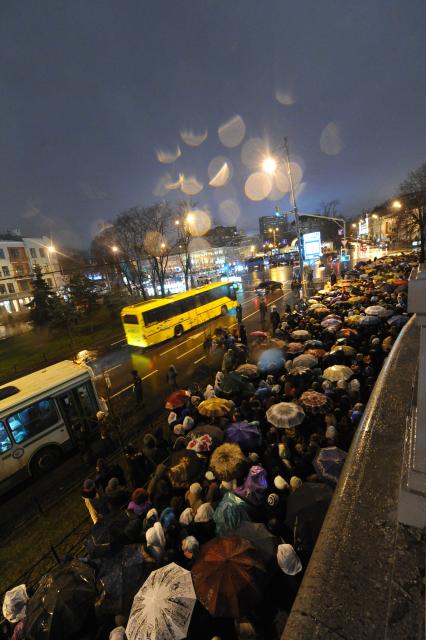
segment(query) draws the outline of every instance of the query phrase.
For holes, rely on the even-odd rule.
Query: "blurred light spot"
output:
[[[302,182],[303,176],[303,170],[301,166],[298,162],[292,161],[294,162],[290,162],[291,171],[293,183],[293,185],[296,189],[298,185]]]
[[[170,182],[165,185],[166,190],[173,190],[180,189],[182,186],[184,178],[184,174],[179,174],[179,176],[178,180],[174,182]]]
[[[193,176],[188,177],[182,176],[180,187],[182,192],[188,195],[195,195],[201,192],[203,188],[203,184],[201,183]]]
[[[263,172],[259,171],[251,174],[246,181],[245,186],[245,193],[248,198],[254,201],[259,201],[267,198],[272,189],[273,183],[272,177]]]
[[[157,197],[162,197],[166,195],[169,189],[167,185],[172,182],[172,177],[168,172],[159,178],[153,190],[153,195]]]
[[[278,102],[284,106],[290,106],[294,104],[295,104],[295,100],[294,96],[292,92],[288,90],[286,91],[277,89],[275,92],[275,97]]]
[[[241,159],[243,163],[248,169],[257,170],[261,167],[264,160],[269,154],[267,145],[265,141],[259,138],[251,138],[244,143],[241,152]]]
[[[202,144],[207,138],[207,128],[205,131],[199,134],[194,133],[192,130],[184,130],[179,133],[182,139],[187,145],[192,147],[196,147]]]
[[[236,224],[241,214],[240,208],[236,200],[232,199],[226,199],[221,202],[219,206],[219,215],[221,222],[225,225],[231,225],[231,226]]]
[[[221,157],[215,157],[210,163],[208,169],[208,173],[210,180],[209,185],[213,187],[222,187],[226,185],[229,181],[231,177],[231,168],[229,162],[225,158]]]
[[[168,151],[160,150],[160,149],[156,151],[156,155],[159,162],[166,164],[170,164],[176,161],[181,155],[181,151],[178,145],[176,151]]]
[[[297,197],[301,195],[305,190],[307,186],[307,182],[300,182],[295,189]]]
[[[189,245],[189,250],[190,252],[206,250],[210,249],[210,245],[208,241],[204,238],[201,237],[191,238]]]
[[[223,145],[229,148],[232,148],[238,146],[244,138],[246,130],[245,124],[241,116],[236,115],[218,128],[218,132],[219,138]]]
[[[329,122],[323,130],[320,137],[320,147],[323,153],[330,155],[335,155],[339,154],[343,147],[342,141],[341,139],[340,128],[338,124],[334,122]]]
[[[143,245],[145,250],[148,255],[154,256],[158,256],[162,254],[167,246],[167,241],[164,236],[160,233],[156,231],[150,231],[145,234]]]
[[[210,229],[212,225],[210,215],[208,211],[200,209],[190,209],[185,216],[185,223],[190,231],[191,235],[199,237],[205,235]]]
[[[274,180],[274,182],[271,191],[267,197],[267,199],[273,201],[277,201],[283,198],[284,193],[279,190],[276,185]]]
[[[276,172],[274,176],[274,185],[277,190],[284,194],[290,191],[290,186],[289,177],[286,168],[282,167],[279,167]]]

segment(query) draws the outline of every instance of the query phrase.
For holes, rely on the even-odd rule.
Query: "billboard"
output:
[[[321,235],[319,231],[314,232],[303,234],[304,258],[307,260],[317,258],[322,255],[321,248]]]

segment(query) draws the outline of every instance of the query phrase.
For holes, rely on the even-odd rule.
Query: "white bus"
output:
[[[77,431],[93,429],[97,425],[96,414],[99,409],[106,410],[97,394],[93,379],[93,374],[87,366],[69,361],[63,361],[20,378],[0,387],[0,495],[28,476],[36,476],[48,471],[58,464],[63,453],[74,447]]]

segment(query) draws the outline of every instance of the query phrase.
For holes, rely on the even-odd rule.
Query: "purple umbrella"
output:
[[[320,449],[313,462],[314,467],[318,477],[333,485],[336,485],[347,454],[341,449],[337,447],[328,447]]]
[[[258,426],[258,422],[254,422],[248,423],[246,420],[241,422],[232,423],[227,426],[225,433],[225,440],[239,445],[243,451],[250,451],[258,448],[261,444],[261,435]]]
[[[268,486],[266,470],[260,465],[253,465],[250,469],[246,478],[243,484],[233,491],[234,493],[247,502],[255,506],[262,504],[265,493],[267,490]]]
[[[400,315],[397,315],[390,317],[387,321],[388,324],[392,326],[396,326],[399,328],[403,326],[408,322],[409,318],[408,316]]]

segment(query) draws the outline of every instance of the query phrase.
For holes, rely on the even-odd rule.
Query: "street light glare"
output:
[[[52,245],[48,247],[48,252],[51,253],[55,253],[56,251],[55,247]]]
[[[402,207],[402,205],[400,201],[399,200],[396,200],[392,203],[392,207],[395,209],[401,209]]]
[[[117,249],[119,248],[115,245],[111,247],[111,249],[113,253],[117,253],[119,249]]]
[[[269,156],[264,159],[262,165],[263,171],[269,175],[273,175],[276,171],[277,167],[277,163],[275,159],[274,158]]]

